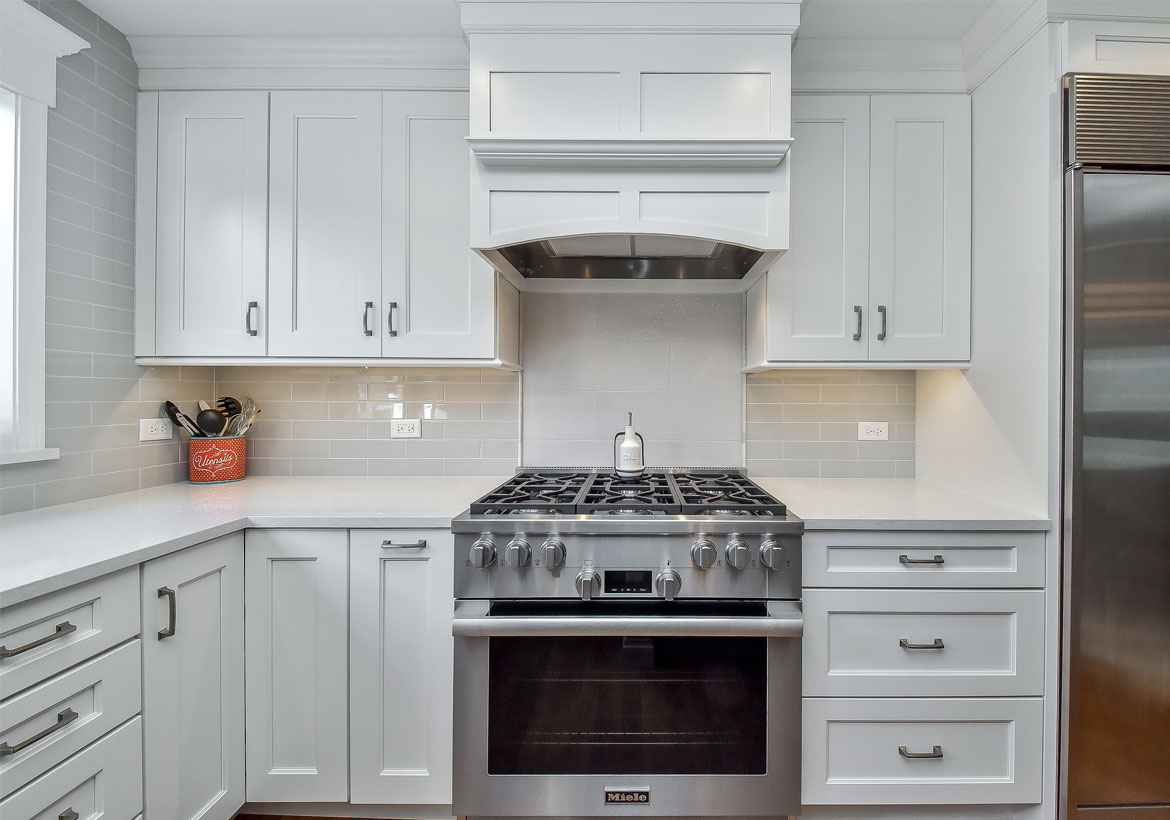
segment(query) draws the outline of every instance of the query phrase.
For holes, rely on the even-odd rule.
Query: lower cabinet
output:
[[[144,816],[161,820],[229,820],[244,803],[243,533],[234,533],[143,564],[142,576]]]

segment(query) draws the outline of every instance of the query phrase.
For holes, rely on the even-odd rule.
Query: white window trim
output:
[[[59,458],[59,450],[45,447],[45,288],[47,152],[47,109],[56,105],[56,58],[80,51],[91,44],[23,2],[0,1],[0,85],[17,94],[18,206],[15,249],[15,326],[16,448],[0,452],[0,465]]]

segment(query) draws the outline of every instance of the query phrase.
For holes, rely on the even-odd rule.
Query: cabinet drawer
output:
[[[1043,689],[1044,591],[930,590],[807,590],[804,595],[805,635],[803,642],[803,695],[808,696],[978,696],[1039,695]]]
[[[810,587],[1044,587],[1044,531],[1012,532],[812,531],[805,533],[803,543],[803,584]]]
[[[0,817],[34,820],[57,820],[61,817],[72,817],[74,812],[85,820],[131,820],[142,811],[142,752],[141,719],[136,718],[57,766],[44,775],[0,802]]]
[[[1042,699],[826,699],[808,698],[803,701],[803,804],[963,804],[1038,803],[1041,799],[1042,734]]]
[[[29,782],[139,712],[141,707],[141,643],[136,640],[63,673],[0,704],[0,742],[19,751],[0,757],[0,796],[6,795]],[[27,741],[43,736],[32,744]]]
[[[5,650],[0,658],[0,700],[25,689],[138,634],[140,630],[139,599],[139,569],[134,567],[114,573],[0,610],[0,644]]]

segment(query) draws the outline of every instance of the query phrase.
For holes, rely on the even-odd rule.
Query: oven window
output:
[[[767,687],[766,682],[767,640],[762,638],[524,637],[490,639],[488,773],[494,775],[628,774],[766,774]]]

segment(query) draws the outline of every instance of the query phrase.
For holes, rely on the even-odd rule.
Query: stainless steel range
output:
[[[798,814],[800,790],[801,523],[777,500],[737,470],[651,471],[630,479],[607,470],[524,470],[452,521],[456,548],[454,814],[473,817],[730,816]]]

